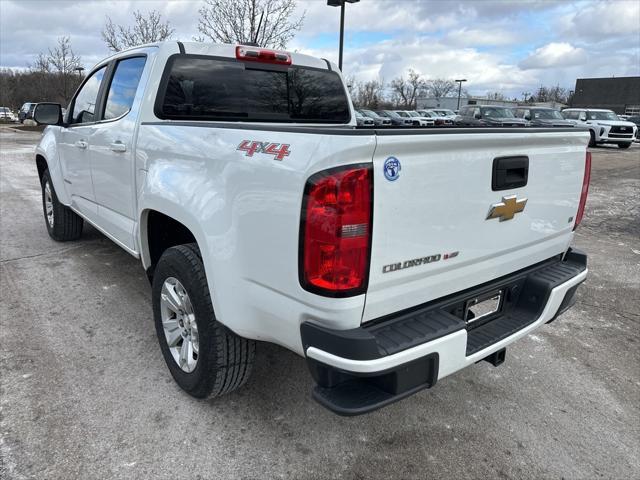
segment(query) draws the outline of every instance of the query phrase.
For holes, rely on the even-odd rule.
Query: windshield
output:
[[[402,111],[398,111],[396,112],[398,116],[405,117],[409,117],[410,115],[406,112]]]
[[[374,112],[370,110],[362,110],[361,112],[365,115],[371,118],[379,118],[379,115],[378,115]]]
[[[532,117],[535,119],[558,119],[562,120],[565,118],[558,111],[554,110],[549,110],[543,109],[545,110],[532,110]]]
[[[618,121],[619,119],[615,113],[608,111],[589,111],[587,115],[590,120],[609,120]]]
[[[455,113],[451,110],[438,110],[437,112],[443,116],[455,116]]]
[[[513,112],[509,109],[497,107],[486,107],[482,109],[482,113],[483,117],[492,118],[514,118]]]
[[[408,112],[411,117],[420,117],[420,113],[419,115],[418,113],[414,111],[409,111],[411,112]]]

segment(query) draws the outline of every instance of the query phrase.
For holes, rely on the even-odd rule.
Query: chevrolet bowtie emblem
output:
[[[518,200],[515,194],[510,196],[502,197],[502,201],[498,203],[491,205],[489,212],[486,219],[499,218],[500,222],[513,219],[515,214],[523,211],[527,202],[526,198]]]

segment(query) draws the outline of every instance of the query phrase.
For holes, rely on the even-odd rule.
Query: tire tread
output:
[[[164,255],[178,255],[187,262],[188,268],[194,277],[195,283],[200,290],[197,294],[210,309],[207,330],[214,340],[209,343],[208,357],[212,360],[204,374],[205,378],[192,390],[187,392],[192,395],[201,398],[209,396],[214,397],[222,396],[235,390],[245,384],[250,375],[255,355],[255,341],[240,337],[216,320],[200,252],[197,244],[192,243],[172,247],[165,252],[159,263],[163,261]]]

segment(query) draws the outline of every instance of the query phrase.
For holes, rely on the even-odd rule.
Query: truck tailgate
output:
[[[588,134],[582,131],[510,131],[452,130],[444,133],[404,134],[393,131],[379,132],[374,157],[374,200],[371,263],[363,322],[368,321],[448,295],[502,276],[564,252],[570,243],[583,180]],[[528,157],[528,173],[525,186],[493,190],[492,185],[494,159],[501,157]],[[487,218],[492,206],[499,205],[504,198],[521,206],[527,200],[523,210],[510,218]],[[390,181],[385,175],[385,163],[392,156],[401,163],[398,178]],[[496,216],[504,212],[498,209]]]

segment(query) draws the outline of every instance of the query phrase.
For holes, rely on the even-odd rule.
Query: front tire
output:
[[[45,170],[41,179],[42,197],[44,215],[46,227],[50,237],[57,241],[70,241],[79,239],[82,233],[83,223],[83,219],[68,207],[64,205],[59,201],[52,183],[48,170]]]
[[[619,143],[618,146],[618,148],[622,149],[626,149],[630,147],[631,145],[631,143]]]
[[[255,342],[238,336],[216,320],[200,252],[195,243],[168,248],[162,255],[154,272],[152,288],[152,299],[155,327],[163,356],[171,374],[179,386],[192,396],[200,398],[221,396],[242,386],[250,376],[255,353]]]
[[[590,138],[588,146],[591,147],[595,147],[596,145],[595,134],[593,130],[590,130]]]

